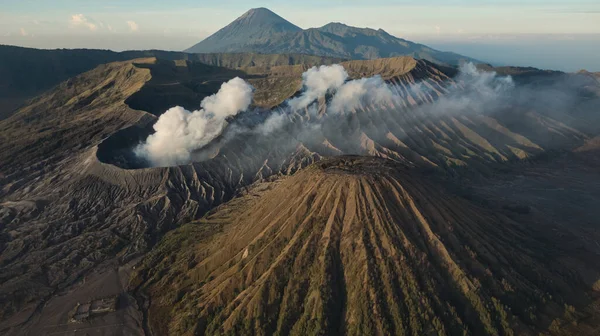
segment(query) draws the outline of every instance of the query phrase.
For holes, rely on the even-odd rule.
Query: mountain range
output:
[[[436,115],[422,109],[440,100],[461,81],[455,69],[408,57],[340,62],[353,80],[377,75],[398,90],[399,100],[383,108],[366,104],[350,114],[327,118],[308,139],[300,133],[314,117],[307,110],[288,115],[289,125],[270,134],[225,134],[207,147],[205,160],[174,167],[151,167],[135,161],[131,148],[147,137],[161,114],[176,103],[193,109],[231,77],[242,77],[255,87],[254,106],[275,107],[302,91],[302,72],[332,59],[297,58],[295,64],[269,66],[288,57],[222,54],[215,59],[231,60],[231,67],[210,65],[201,61],[148,58],[108,63],[69,79],[26,103],[0,125],[0,332],[8,335],[58,333],[95,330],[99,335],[276,334],[388,334],[487,335],[514,334],[593,335],[600,324],[598,248],[595,205],[600,199],[598,180],[598,78],[589,74],[549,73],[533,69],[495,69],[514,74],[517,85],[535,92],[558,88],[577,97],[567,110],[516,99],[496,113],[458,109],[454,114]],[[246,126],[267,110],[260,110],[231,119],[232,126]],[[104,300],[118,300],[109,311],[93,313]],[[418,92],[404,89],[421,83],[430,89]],[[325,113],[326,97],[319,97],[319,112]],[[262,65],[247,65],[253,59]]]
[[[203,43],[220,50],[236,49],[254,39],[278,47],[295,43],[296,53],[272,54],[238,52],[196,53],[158,51],[46,50],[0,46],[0,335],[457,335],[598,336],[600,321],[600,75],[588,72],[568,73],[528,68],[465,64],[460,67],[429,54],[429,60],[408,55],[371,59],[383,52],[401,52],[402,41],[383,32],[334,24],[304,31],[265,9],[254,9]],[[253,93],[245,110],[225,118],[214,138],[194,150],[187,163],[154,164],[136,151],[158,133],[169,115],[179,118],[163,129],[178,130],[165,140],[178,144],[180,136],[202,137],[205,124],[213,124],[221,112],[240,100],[234,90],[241,83]],[[343,57],[312,56],[337,41]],[[337,89],[315,90],[333,78],[341,84]],[[308,96],[310,104],[293,110],[292,103]],[[181,127],[178,121],[193,120],[193,128]]]
[[[462,61],[475,61],[471,58],[450,52],[439,51],[421,44],[416,43],[392,36],[382,29],[358,28],[339,23],[331,23],[319,28],[312,28],[304,30],[265,8],[256,8],[250,10],[228,25],[185,51],[191,53],[238,52],[252,52],[269,54],[290,53],[296,53],[335,57],[350,59],[373,59],[385,57],[404,56],[410,56],[431,61],[438,64],[457,65]]]
[[[162,60],[179,60],[235,69],[249,67],[259,67],[268,68],[277,66],[302,64],[308,66],[341,62],[344,59],[308,55],[292,54],[285,54],[225,53],[192,54],[181,52],[155,50],[115,52],[108,50],[80,49],[67,49],[45,50],[4,45],[0,45],[0,120],[6,118],[23,104],[27,100],[36,96],[53,87],[61,82],[106,63],[129,60],[147,57],[156,57]]]

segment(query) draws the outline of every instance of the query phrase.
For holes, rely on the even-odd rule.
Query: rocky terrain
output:
[[[327,97],[320,98],[320,130],[305,135],[315,116],[306,110],[286,116],[286,126],[268,135],[249,132],[229,139],[227,131],[200,153],[198,162],[176,167],[150,168],[133,158],[131,149],[149,134],[158,116],[175,103],[192,109],[234,75],[248,80],[256,89],[252,111],[238,116],[229,125],[252,125],[302,90],[301,74],[320,59],[298,59],[301,64],[279,64],[287,60],[271,56],[262,64],[242,58],[226,61],[215,55],[223,67],[194,61],[150,58],[106,64],[70,79],[34,99],[0,124],[0,332],[4,334],[45,334],[71,331],[84,327],[67,323],[78,303],[92,302],[100,297],[119,297],[116,311],[87,321],[85,327],[100,334],[229,333],[336,333],[359,334],[368,329],[379,333],[524,334],[574,332],[591,335],[597,330],[598,233],[594,205],[599,199],[597,180],[598,83],[597,76],[511,69],[517,84],[530,91],[564,93],[576,98],[563,107],[554,100],[531,101],[519,96],[489,113],[477,110],[459,110],[439,115],[427,109],[461,85],[456,69],[409,57],[341,62],[352,79],[379,75],[394,87],[401,99],[385,106],[361,106],[347,115],[326,115]],[[375,159],[348,157],[314,164],[326,157],[346,154],[379,157]],[[408,87],[418,83],[427,90],[415,92]],[[546,197],[548,188],[556,195]]]
[[[103,65],[87,73],[69,80],[36,99],[0,124],[2,132],[0,181],[1,189],[0,217],[2,230],[0,266],[2,270],[1,308],[2,330],[41,332],[48,325],[63,325],[54,319],[66,319],[73,303],[90,301],[88,282],[97,282],[100,289],[94,295],[121,295],[124,286],[108,286],[102,281],[123,282],[122,274],[131,271],[130,262],[145,253],[168,230],[193,219],[232,197],[239,187],[254,181],[254,177],[244,175],[245,167],[227,166],[228,161],[219,159],[196,166],[128,171],[100,162],[96,156],[98,145],[105,139],[122,133],[129,139],[131,129],[143,129],[157,119],[152,113],[132,109],[126,102],[139,94],[159,105],[170,96],[146,95],[145,91],[163,87],[173,96],[179,91],[183,101],[197,99],[197,104],[214,87],[239,72],[198,63],[188,69],[186,62],[158,61],[154,58]],[[208,76],[217,83],[189,90],[184,84],[163,82],[170,79],[178,73],[178,79],[205,82]],[[263,157],[245,163],[257,171],[263,165]],[[53,312],[57,304],[65,309],[61,314]],[[290,159],[290,167],[303,164]]]
[[[44,50],[12,46],[0,45],[0,120],[7,118],[28,100],[50,89],[64,81],[106,63],[150,57],[157,57],[163,60],[184,60],[233,69],[248,67],[259,67],[267,69],[272,66],[293,65],[303,64],[308,65],[332,64],[343,60],[341,59],[295,54],[278,54],[274,55],[245,53],[226,54],[220,53],[193,54],[155,50],[114,52],[107,50],[80,49],[72,50],[63,49],[51,50]]]
[[[151,297],[149,317],[155,334],[312,334],[387,335],[392,334],[481,335],[534,334],[549,327],[556,332],[575,320],[589,319],[578,325],[579,331],[591,335],[598,330],[598,297],[600,268],[593,252],[577,245],[576,229],[561,232],[561,245],[554,245],[557,226],[535,223],[536,216],[523,215],[514,210],[495,211],[460,197],[431,182],[430,176],[381,158],[344,156],[321,161],[288,178],[256,184],[242,196],[213,210],[200,220],[183,226],[168,234],[144,261],[133,282]]]

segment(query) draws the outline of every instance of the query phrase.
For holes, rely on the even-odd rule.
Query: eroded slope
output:
[[[429,177],[384,159],[357,157],[340,157],[321,161],[286,179],[255,185],[247,194],[218,208],[201,219],[169,233],[149,255],[135,277],[133,285],[150,297],[149,319],[156,334],[349,334],[410,334],[467,335],[533,334],[549,328],[555,318],[564,316],[569,322],[583,317],[579,309],[592,303],[591,289],[600,275],[593,253],[577,251],[555,244],[537,227],[527,225],[524,217],[518,222],[499,212],[493,212],[458,197],[429,181]],[[580,331],[592,335],[593,329],[581,327]],[[564,240],[575,237],[565,233]]]
[[[39,97],[12,117],[0,123],[0,229],[0,305],[1,333],[18,333],[23,329],[35,334],[49,326],[60,326],[56,332],[72,331],[73,327],[65,324],[70,311],[77,302],[86,302],[94,295],[123,295],[133,311],[138,311],[122,286],[105,285],[104,280],[114,282],[105,272],[128,273],[136,260],[159,241],[166,232],[200,217],[251,184],[278,175],[290,175],[324,157],[351,153],[386,157],[413,167],[432,167],[448,174],[467,172],[481,174],[489,170],[488,165],[528,157],[553,148],[571,149],[582,145],[595,134],[595,125],[578,114],[596,105],[594,99],[574,110],[569,118],[543,110],[511,109],[497,116],[483,115],[477,111],[439,116],[423,114],[416,108],[436,101],[446,93],[447,85],[455,84],[450,71],[427,62],[406,58],[343,63],[352,77],[380,74],[395,86],[403,100],[391,106],[363,106],[349,114],[329,119],[319,133],[311,133],[310,141],[301,134],[312,117],[306,110],[289,116],[292,122],[273,134],[235,137],[229,141],[218,140],[204,150],[201,162],[170,168],[123,169],[98,159],[125,167],[130,163],[122,155],[147,134],[156,118],[153,114],[133,109],[125,102],[151,87],[160,95],[172,89],[196,99],[210,93],[210,89],[193,91],[197,88],[217,87],[216,83],[241,72],[258,87],[257,98],[274,104],[296,93],[304,66],[249,67],[242,70],[232,70],[184,62],[161,62],[154,59],[109,64],[65,82],[55,89]],[[407,89],[414,83],[422,83],[428,89],[419,95]],[[132,322],[122,322],[139,331],[142,318]],[[272,87],[282,88],[286,89],[270,97]],[[120,309],[116,314],[132,316],[138,315]]]
[[[0,124],[2,143],[0,147],[0,227],[1,231],[0,248],[0,329],[3,333],[40,332],[50,325],[59,325],[63,332],[74,327],[67,324],[69,313],[77,302],[85,302],[102,295],[126,295],[122,287],[100,283],[97,291],[90,291],[86,284],[105,272],[128,272],[132,265],[130,261],[145,253],[165,233],[178,225],[194,219],[233,196],[237,189],[260,178],[246,171],[258,172],[268,155],[237,163],[221,158],[192,166],[129,171],[97,161],[97,146],[111,135],[125,133],[128,139],[140,135],[127,132],[134,129],[141,133],[157,119],[153,114],[131,108],[126,101],[157,80],[167,78],[178,68],[164,67],[155,58],[105,65],[68,81],[40,97]],[[298,167],[313,161],[303,156],[297,159],[287,156],[286,165]],[[128,326],[140,329],[140,321]],[[112,282],[112,277],[99,276]],[[114,327],[105,329],[109,335]]]

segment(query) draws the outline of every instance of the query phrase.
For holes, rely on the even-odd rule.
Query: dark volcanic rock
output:
[[[149,168],[131,160],[130,149],[148,134],[162,109],[172,103],[173,94],[191,106],[216,90],[220,83],[240,74],[257,88],[255,106],[277,106],[301,89],[300,75],[310,65],[246,66],[234,70],[192,62],[146,59],[108,64],[66,81],[36,99],[0,124],[0,332],[18,334],[24,330],[34,335],[47,326],[63,325],[77,302],[89,302],[94,295],[120,295],[129,303],[117,316],[135,316],[134,321],[116,321],[139,331],[144,319],[138,311],[148,304],[166,315],[149,315],[151,324],[172,313],[163,307],[193,311],[202,321],[173,321],[172,330],[185,329],[188,322],[210,331],[230,327],[222,318],[258,320],[255,330],[275,330],[280,322],[264,322],[261,314],[270,292],[252,292],[255,303],[236,301],[244,289],[236,284],[222,289],[209,277],[200,292],[188,293],[187,278],[171,273],[165,279],[152,260],[146,262],[148,273],[137,276],[137,303],[125,293],[129,271],[170,230],[198,219],[244,192],[251,184],[293,174],[329,155],[356,154],[385,157],[412,169],[433,171],[452,179],[495,176],[497,167],[524,159],[523,165],[533,164],[530,158],[548,150],[592,149],[599,130],[584,111],[597,105],[593,95],[569,111],[524,109],[516,105],[493,116],[476,111],[460,111],[455,114],[431,115],[418,108],[441,99],[455,83],[455,70],[407,57],[342,63],[353,78],[379,74],[395,88],[402,99],[388,106],[362,106],[342,116],[323,116],[322,130],[303,138],[303,129],[315,119],[306,110],[289,116],[289,123],[279,131],[264,136],[249,132],[226,142],[222,137],[203,150],[201,161],[179,167]],[[412,199],[427,222],[436,217],[434,233],[428,233],[412,207],[392,199],[380,201],[389,164],[363,159],[367,163],[314,166],[289,186],[309,194],[306,176],[319,178],[327,188],[316,190],[327,217],[335,212],[325,191],[359,199],[366,208],[351,212],[367,219],[378,202],[394,209],[394,219],[362,226],[352,221],[348,235],[355,242],[358,230],[374,230],[407,262],[422,262],[436,283],[417,282],[411,293],[424,293],[432,310],[399,306],[403,312],[421,312],[439,323],[432,327],[416,316],[414,322],[396,321],[385,285],[370,284],[370,298],[356,297],[356,307],[366,307],[363,302],[375,302],[381,320],[371,326],[384,332],[399,330],[461,330],[465,326],[474,332],[504,330],[506,321],[517,330],[543,330],[542,325],[566,311],[577,318],[589,298],[585,289],[592,286],[595,268],[586,265],[592,244],[588,241],[578,253],[561,249],[568,261],[577,260],[573,267],[560,262],[554,269],[549,266],[555,256],[547,251],[546,236],[531,233],[528,219],[509,220],[505,217],[536,215],[536,204],[526,204],[530,213],[511,211],[521,204],[502,204],[499,215],[448,195],[434,183],[417,178],[391,175]],[[318,278],[326,284],[341,284],[342,268],[377,270],[395,280],[402,277],[396,266],[381,264],[372,247],[384,241],[363,235],[361,253],[370,257],[354,264],[344,260],[353,248],[337,246],[332,256],[315,247],[313,257],[300,258],[301,250],[281,255],[298,257],[304,268],[322,269]],[[325,233],[323,217],[312,212],[290,218],[288,236],[311,244]],[[310,307],[316,312],[339,312],[342,303],[331,298],[353,299],[340,293],[316,292]],[[313,330],[352,329],[339,314],[297,324]],[[254,283],[258,274],[280,275],[263,267],[281,263],[271,258],[281,251],[275,241],[259,243],[275,254],[265,256],[247,282]],[[518,313],[507,289],[499,289],[503,276],[519,295],[528,287],[535,291]],[[296,318],[306,319],[304,312],[281,312],[281,330],[290,330]],[[398,225],[405,225],[416,255],[400,249]],[[462,288],[450,299],[437,292],[451,285],[437,282],[446,277]],[[295,193],[271,200],[308,207],[308,199],[290,197]],[[505,318],[491,297],[512,308],[516,321]],[[290,287],[305,286],[304,294],[318,283],[291,277]],[[163,265],[169,263],[161,251],[177,256],[180,252],[162,247],[154,254]],[[175,299],[162,292],[167,280],[178,286]],[[462,230],[450,232],[438,216],[447,216]],[[370,313],[346,311],[350,314],[370,326]],[[418,81],[429,89],[417,94],[405,88]],[[369,194],[355,193],[352,184],[378,191]],[[232,124],[253,121],[253,115],[241,114]],[[491,237],[522,242],[524,247],[494,241]],[[575,238],[581,233],[575,224],[566,234]],[[304,302],[305,294],[288,297],[289,302]],[[468,258],[460,244],[466,244],[476,254]],[[202,260],[193,257],[182,275]],[[281,295],[285,283],[273,287],[273,295]],[[521,250],[524,260],[505,260]],[[175,306],[175,301],[184,299],[194,307]],[[551,311],[535,310],[544,299]],[[143,302],[143,295],[156,296],[160,301]],[[302,220],[313,218],[314,232]],[[266,284],[257,282],[253,291],[267,288]],[[206,306],[195,306],[194,300],[201,297]],[[256,219],[256,227],[273,223]],[[208,299],[206,289],[221,296]],[[459,270],[469,277],[465,280],[452,270]],[[228,279],[231,273],[219,273],[219,279]],[[424,242],[415,230],[428,234]],[[203,234],[216,234],[210,225]],[[446,249],[453,258],[433,249]],[[242,304],[236,313],[230,303]],[[413,264],[409,274],[419,276]],[[451,306],[435,302],[446,298]],[[157,288],[156,294],[139,290]],[[396,185],[392,196],[402,194]],[[343,178],[325,172],[341,172]],[[572,321],[564,317],[559,326]],[[555,295],[540,293],[547,288]],[[278,56],[266,63],[282,61]],[[547,285],[539,277],[553,280]],[[494,260],[496,251],[503,261]],[[487,249],[495,252],[481,257]],[[488,265],[493,275],[485,275]],[[314,259],[337,257],[341,260]],[[444,260],[456,263],[451,268]],[[506,233],[498,226],[507,225]],[[587,267],[587,277],[580,274]]]

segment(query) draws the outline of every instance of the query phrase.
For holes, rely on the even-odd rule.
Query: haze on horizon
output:
[[[339,22],[358,27],[381,28],[393,35],[446,51],[452,51],[498,65],[530,66],[568,71],[587,70],[600,72],[600,2],[587,0],[570,1],[566,0],[485,1],[459,0],[446,1],[434,0],[421,2],[382,0],[365,3],[359,0],[320,2],[313,0],[301,2],[224,0],[217,3],[210,1],[177,0],[166,3],[156,0],[100,1],[57,0],[52,2],[40,0],[5,0],[0,5],[0,44],[5,44],[39,48],[86,48],[120,50],[144,49],[183,50],[205,38],[237,18],[250,8],[267,7],[289,21],[303,28],[319,27],[331,22]]]

